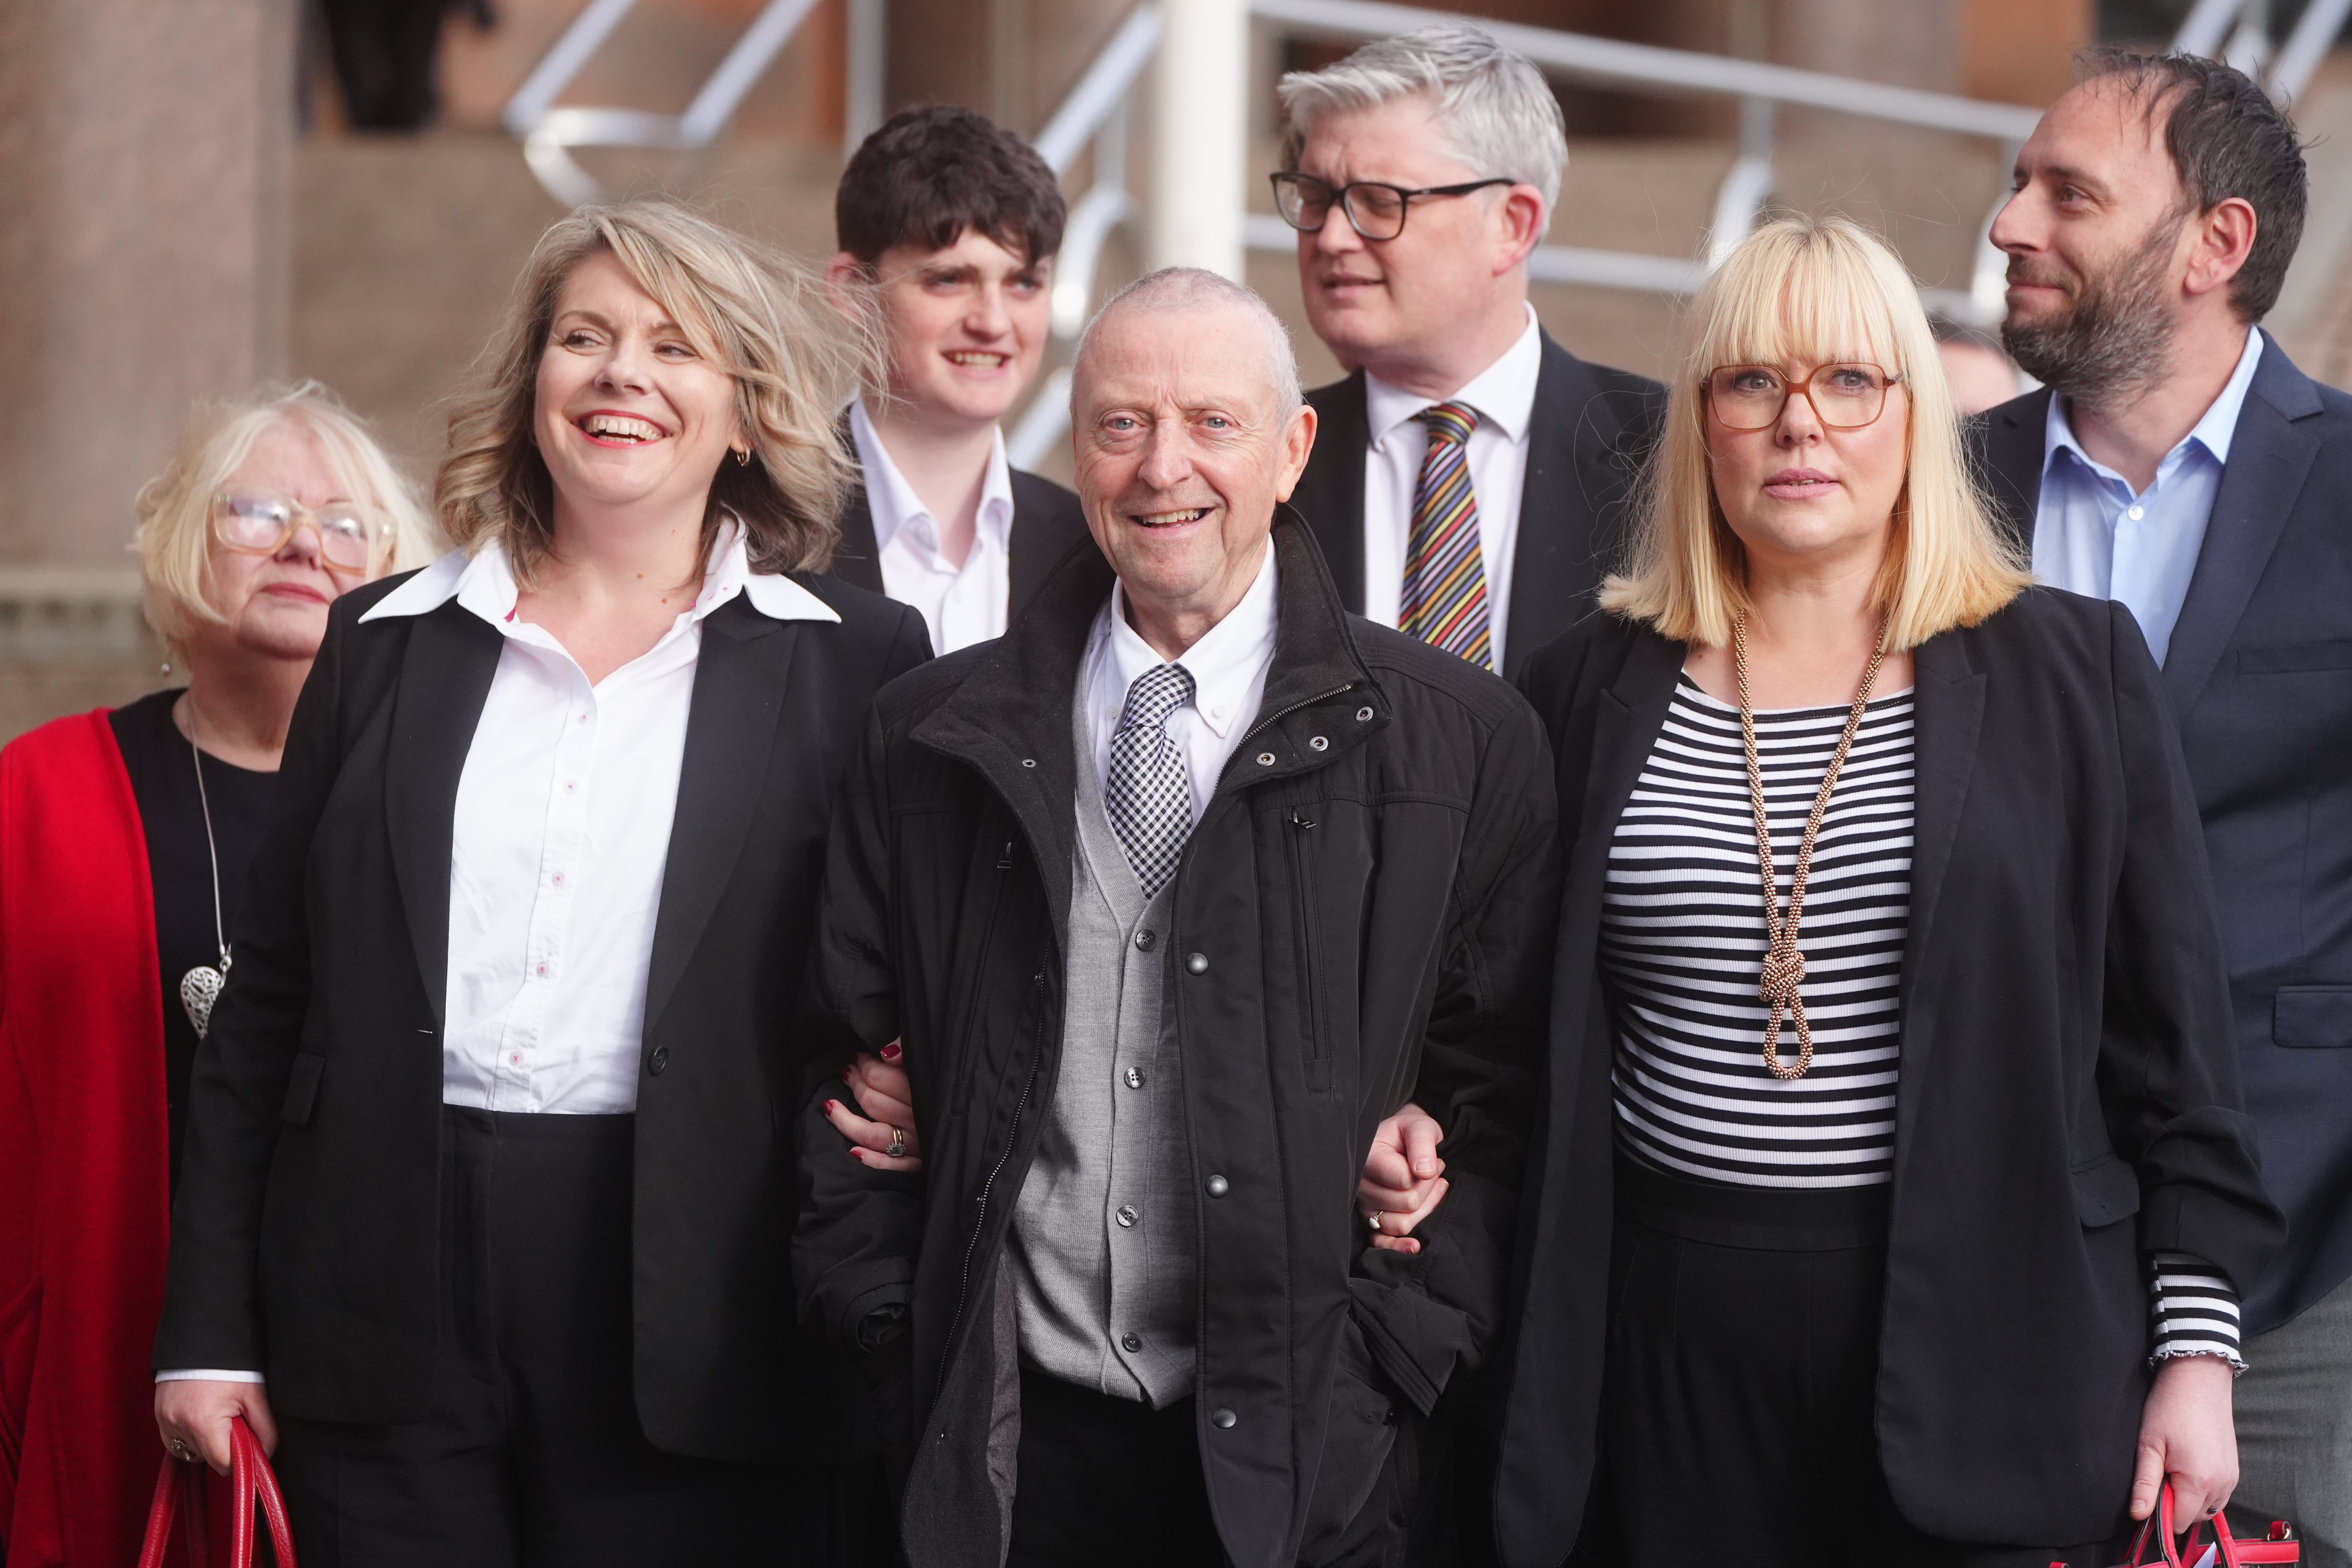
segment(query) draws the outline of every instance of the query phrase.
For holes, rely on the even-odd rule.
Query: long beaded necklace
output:
[[[1814,801],[1801,840],[1786,915],[1779,908],[1775,864],[1755,727],[1743,614],[1733,621],[1732,637],[1742,733],[1765,906],[1768,942],[1758,994],[1772,1008],[1763,1047],[1763,1062],[1777,1079],[1788,1082],[1803,1077],[1812,1063],[1814,1048],[1801,989],[1807,970],[1797,943],[1811,865],[1818,837],[1832,793],[1855,740],[1886,651],[1888,623],[1883,620],[1874,649]],[[1801,1046],[1799,1059],[1792,1065],[1784,1062],[1778,1052],[1784,1016],[1792,1014]]]
[[[192,696],[188,700],[188,728],[201,808],[205,827],[211,871],[216,941],[221,953],[218,968],[200,964],[187,971],[179,984],[179,995],[199,1041],[206,1037],[211,1013],[222,992],[231,965],[231,951],[225,933],[216,846],[203,770],[201,752],[196,743],[196,710]]]

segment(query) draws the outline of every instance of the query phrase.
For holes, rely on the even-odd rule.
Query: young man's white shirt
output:
[[[903,477],[883,444],[861,397],[851,404],[850,425],[864,478],[882,580],[887,596],[916,608],[924,617],[936,655],[1003,636],[1008,623],[1010,535],[1014,513],[1011,473],[1001,430],[994,432],[971,547],[961,568],[940,553],[940,523]]]
[[[1416,486],[1428,443],[1428,428],[1416,416],[1439,403],[1466,404],[1479,416],[1468,441],[1467,460],[1477,510],[1494,668],[1503,668],[1516,547],[1529,444],[1532,408],[1541,367],[1542,345],[1535,313],[1529,305],[1523,332],[1496,361],[1447,398],[1430,398],[1392,386],[1368,372],[1366,375],[1368,435],[1364,494],[1364,613],[1382,626],[1398,626]]]

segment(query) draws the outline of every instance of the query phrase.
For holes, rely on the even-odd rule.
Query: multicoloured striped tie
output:
[[[1466,443],[1478,420],[1475,411],[1460,404],[1438,404],[1415,416],[1429,427],[1428,445],[1416,485],[1400,608],[1400,629],[1490,670],[1493,667],[1486,584],[1481,548],[1476,500],[1467,464]]]

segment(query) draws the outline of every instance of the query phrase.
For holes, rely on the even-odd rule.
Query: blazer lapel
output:
[[[693,687],[677,798],[648,969],[645,1027],[651,1032],[687,967],[730,877],[759,804],[787,695],[789,675],[804,623],[771,620],[740,595],[706,618]]]
[[[1612,542],[1597,537],[1597,520],[1607,490],[1624,482],[1624,476],[1611,472],[1608,439],[1586,415],[1599,391],[1586,367],[1544,332],[1539,374],[1529,419],[1528,446],[1515,549],[1504,674],[1515,679],[1533,653],[1559,636],[1591,607],[1586,596],[1598,579],[1597,563]]]
[[[839,519],[836,543],[828,573],[837,580],[876,593],[886,592],[878,561],[878,549],[867,492],[862,483],[851,491]]]
[[[2300,423],[2321,412],[2322,404],[2310,382],[2273,342],[2265,342],[2252,384],[2243,404],[2197,563],[2168,651],[2161,677],[2177,718],[2185,718],[2215,671],[2294,510],[2319,447],[2318,426]]]
[[[1599,917],[1601,888],[1616,827],[1664,722],[1688,649],[1645,628],[1637,631],[1621,668],[1598,703],[1581,812],[1571,847],[1568,879],[1570,908]]]
[[[1314,449],[1289,502],[1306,522],[1324,557],[1348,613],[1362,615],[1366,600],[1364,554],[1364,475],[1369,433],[1364,373],[1357,371],[1343,381],[1318,390],[1309,396],[1319,418]]]
[[[2051,390],[2042,388],[1992,409],[1972,422],[1981,458],[1978,477],[1992,504],[1996,521],[2030,556],[2044,464],[2046,424]]]
[[[445,1022],[448,922],[455,800],[465,763],[503,649],[499,631],[452,601],[415,619],[401,667],[385,768],[384,805],[395,876],[424,985],[437,1025]]]
[[[1932,1047],[1931,1012],[1921,1005],[1922,971],[1940,942],[1934,923],[1944,880],[1951,863],[1960,818],[1976,764],[1989,677],[1971,668],[1965,633],[1947,631],[1915,649],[1914,747],[1914,823],[1908,922],[1900,987],[1906,1082],[1917,1080],[1912,1066]]]

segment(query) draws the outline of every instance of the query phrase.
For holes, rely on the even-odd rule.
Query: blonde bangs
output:
[[[1793,217],[1761,226],[1718,268],[1693,303],[1682,369],[1673,385],[1660,446],[1645,473],[1625,568],[1603,583],[1601,606],[1684,643],[1722,647],[1748,605],[1744,552],[1717,501],[1706,443],[1704,384],[1711,371],[1726,365],[1811,366],[1830,363],[1871,363],[1900,380],[1908,400],[1908,462],[1874,602],[1888,617],[1890,647],[1906,649],[1955,626],[1975,625],[2012,599],[2032,579],[2018,550],[1997,531],[1969,476],[1961,447],[1958,412],[1915,284],[1885,243],[1845,218]]]

